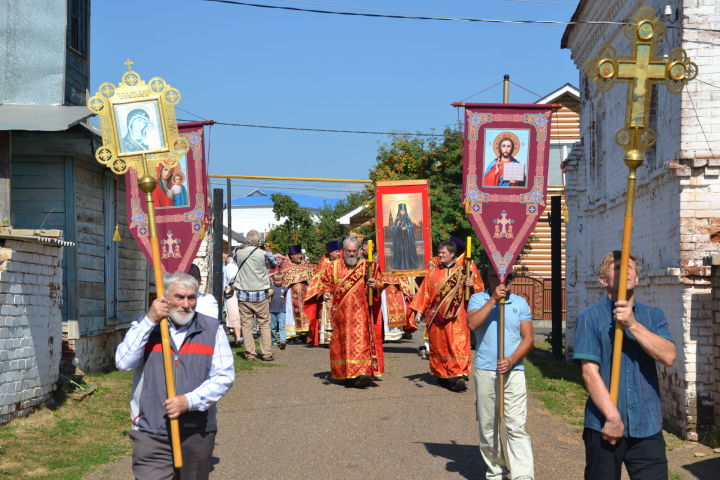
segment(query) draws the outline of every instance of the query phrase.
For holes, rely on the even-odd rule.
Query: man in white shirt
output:
[[[133,443],[133,472],[137,479],[173,479],[177,473],[184,479],[208,479],[217,428],[216,404],[232,386],[235,376],[232,353],[225,334],[218,321],[196,311],[198,284],[192,276],[181,272],[164,276],[165,296],[155,299],[145,317],[134,322],[116,352],[116,367],[121,370],[134,370],[131,403],[132,430],[129,435]],[[175,375],[176,396],[168,398],[164,378],[164,366],[159,322],[168,317],[168,322]],[[179,420],[184,464],[178,473],[174,470],[168,418]]]
[[[213,318],[218,319],[219,311],[219,306],[217,301],[212,294],[204,293],[197,291],[197,304],[195,310],[199,313],[201,313]],[[196,279],[199,286],[201,283],[201,275],[199,267],[195,264],[192,264],[188,272],[189,275]]]

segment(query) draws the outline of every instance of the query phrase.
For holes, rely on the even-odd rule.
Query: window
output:
[[[548,175],[548,185],[553,186],[560,186],[564,185],[564,182],[562,168],[562,163],[568,156],[572,150],[573,144],[571,143],[550,144]]]
[[[86,55],[88,51],[88,0],[68,0],[68,45],[73,49],[82,55]]]

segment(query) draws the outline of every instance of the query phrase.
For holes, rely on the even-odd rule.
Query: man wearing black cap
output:
[[[332,333],[332,328],[330,322],[328,308],[328,302],[324,302],[323,296],[319,290],[319,284],[318,280],[323,268],[331,264],[331,262],[341,257],[341,242],[336,239],[325,244],[326,252],[321,258],[316,273],[310,282],[309,287],[304,302],[304,312],[308,318],[310,331],[307,339],[307,343],[316,346],[320,344],[329,344]]]
[[[287,340],[295,339],[293,343],[304,343],[305,338],[309,331],[309,321],[304,311],[304,302],[308,289],[309,283],[315,273],[315,267],[305,259],[300,245],[290,245],[288,248],[288,255],[290,262],[286,261],[281,265],[280,270],[283,276],[284,284],[288,289],[287,302],[291,303],[287,311],[286,322]]]

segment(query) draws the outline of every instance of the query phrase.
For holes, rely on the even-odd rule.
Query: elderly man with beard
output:
[[[139,479],[209,479],[210,461],[214,447],[217,425],[215,404],[224,396],[233,384],[235,376],[232,353],[225,334],[217,320],[196,312],[198,282],[191,276],[182,272],[164,276],[165,296],[156,299],[145,316],[134,322],[116,352],[116,367],[121,370],[134,370],[131,403],[132,430],[129,435],[133,444],[132,464],[135,477]],[[168,399],[164,378],[164,368],[159,324],[162,318],[169,318],[170,340],[174,361],[176,396]],[[184,466],[178,470],[174,470],[168,419],[179,419]]]
[[[381,284],[377,270],[371,270],[370,265],[363,259],[359,258],[360,242],[356,237],[347,237],[343,243],[343,256],[323,268],[318,280],[318,289],[327,303],[331,302],[333,334],[330,346],[330,362],[332,378],[344,381],[347,387],[365,388],[383,373],[379,360],[382,350],[382,338],[378,338],[374,317],[369,310],[368,301],[368,289],[374,289]]]

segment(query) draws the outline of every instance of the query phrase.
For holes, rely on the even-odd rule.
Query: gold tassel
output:
[[[119,242],[121,241],[121,237],[119,229],[119,226],[116,222],[116,226],[114,234],[112,240],[115,242]]]
[[[201,224],[200,235],[200,239],[202,240],[205,238],[206,232],[204,223]]]

